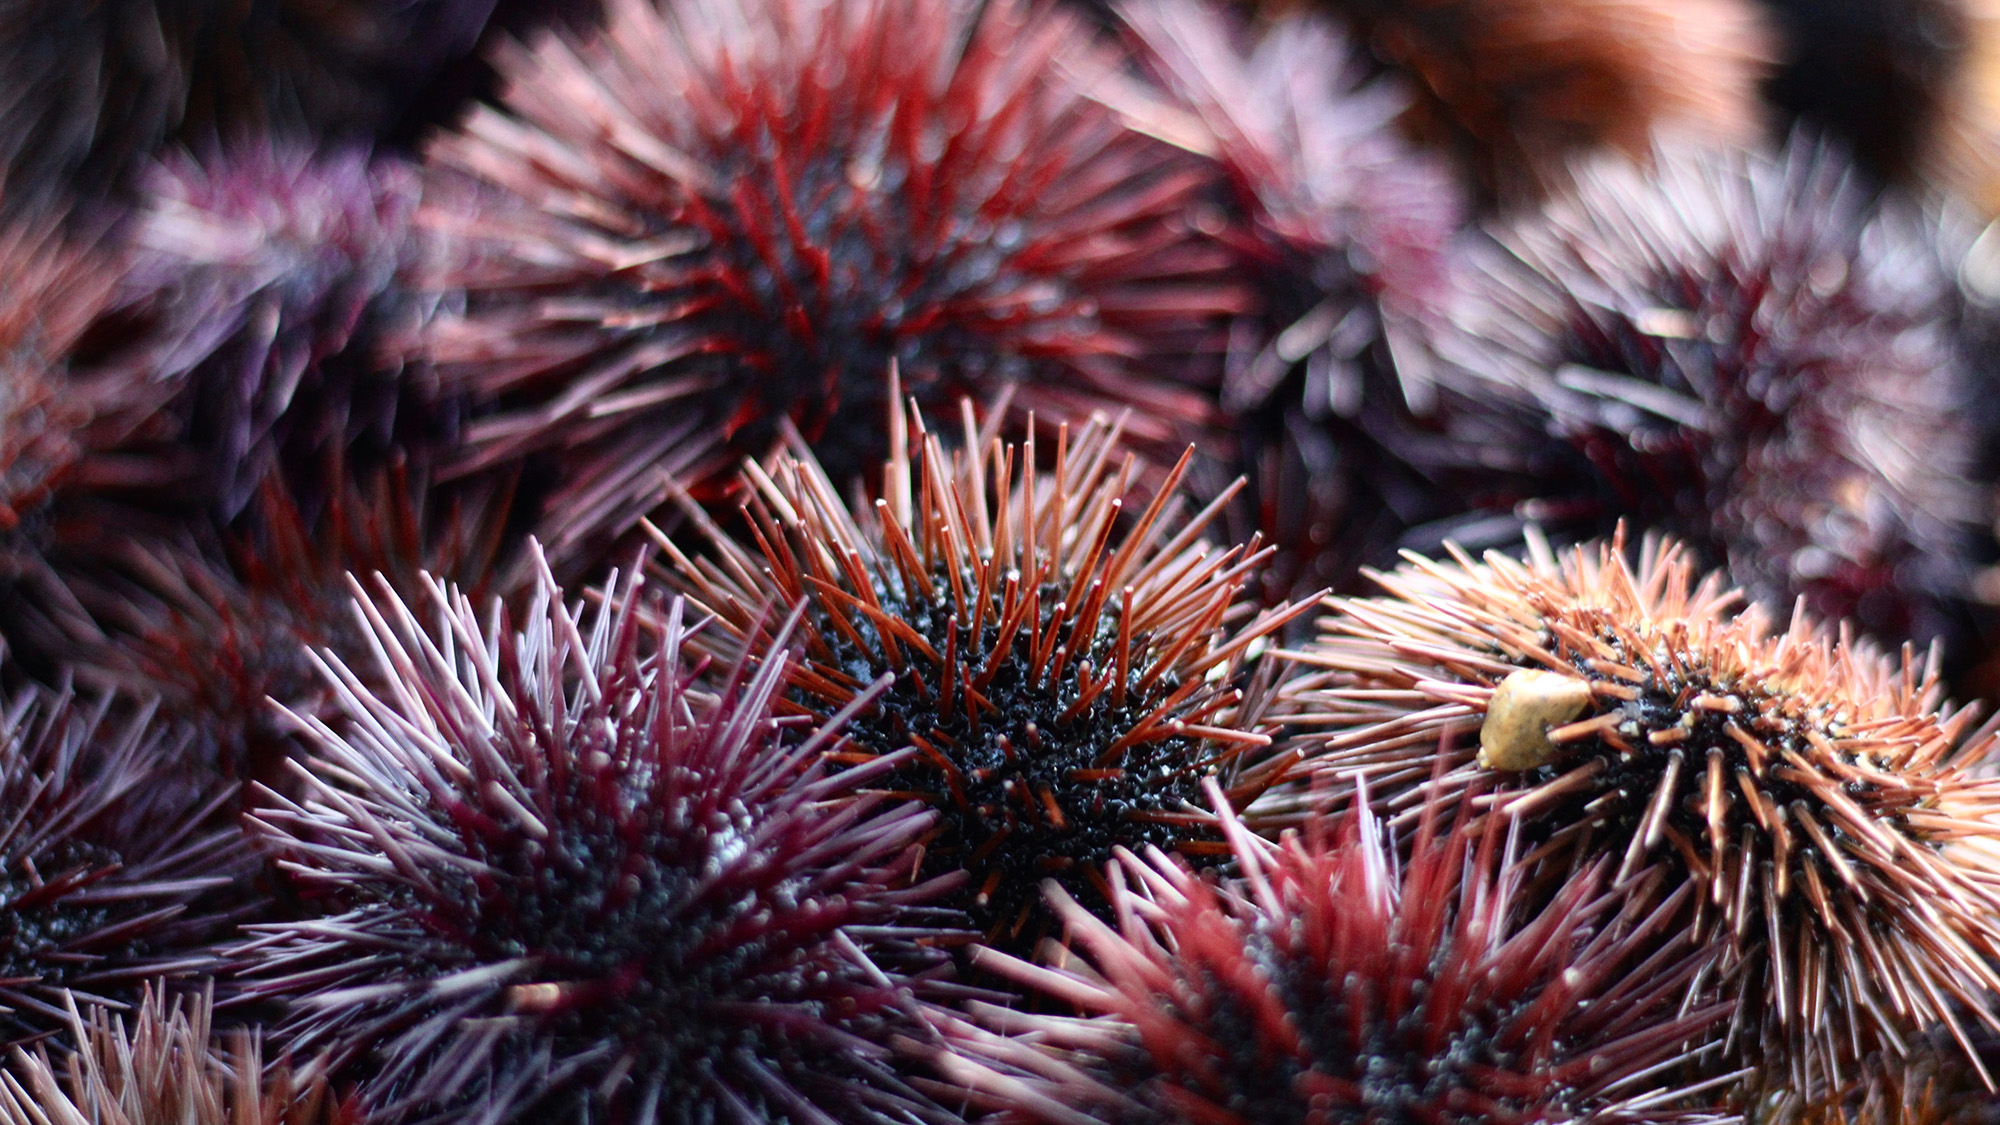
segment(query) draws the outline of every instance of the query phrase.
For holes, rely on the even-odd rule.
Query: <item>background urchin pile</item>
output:
[[[0,0],[0,1041],[0,1120],[47,1125],[1023,1125],[1972,1122],[2000,1117],[2000,439],[2000,10],[1955,0]]]

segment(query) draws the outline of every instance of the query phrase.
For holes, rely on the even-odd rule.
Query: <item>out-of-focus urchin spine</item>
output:
[[[1607,863],[1578,874],[1540,908],[1528,909],[1520,870],[1507,862],[1494,832],[1475,839],[1461,825],[1441,836],[1427,823],[1404,865],[1364,806],[1345,819],[1331,840],[1324,825],[1275,845],[1244,830],[1223,804],[1223,821],[1241,878],[1218,885],[1155,849],[1142,857],[1121,849],[1111,872],[1114,926],[1052,886],[1048,894],[1068,926],[1071,951],[1046,968],[982,949],[979,963],[1079,1011],[1077,1016],[1035,1015],[977,1004],[970,1020],[943,1017],[949,1049],[938,1054],[938,1071],[1007,1121],[1062,1125],[1409,1120],[1441,1124],[1724,1120],[1715,1094],[1662,1085],[1658,1070],[1727,1016],[1727,1004],[1681,1005],[1700,958],[1684,941],[1658,941],[1668,907],[1647,916],[1615,916],[1615,896],[1601,894]]]
[[[9,1072],[0,1077],[0,1125],[345,1125],[349,1120],[323,1085],[300,1089],[282,1065],[266,1080],[260,1046],[253,1035],[238,1031],[224,1046],[213,1033],[213,992],[170,999],[149,987],[131,1021],[103,1007],[92,1007],[87,1018],[71,1005],[64,1054],[52,1056],[45,1043],[32,1053],[16,1048]]]
[[[1317,0],[1347,17],[1376,56],[1409,76],[1419,96],[1405,120],[1416,135],[1459,159],[1490,196],[1514,204],[1566,184],[1571,160],[1607,148],[1642,157],[1656,132],[1688,133],[1722,143],[1752,142],[1762,131],[1757,88],[1774,48],[1760,11],[1743,0],[1700,0],[1694,3],[1622,0]]]
[[[1552,442],[1521,431],[1511,443],[1521,460],[1472,503],[1579,538],[1607,534],[1622,520],[1684,537],[1709,565],[1722,566],[1758,601],[1785,608],[1799,595],[1823,618],[1850,618],[1875,638],[1925,642],[1948,631],[1945,607],[1966,590],[1968,528],[1979,502],[1967,479],[1972,453],[1965,392],[1951,334],[1952,297],[1932,225],[1910,210],[1871,202],[1838,151],[1801,139],[1775,157],[1667,145],[1648,169],[1606,160],[1581,173],[1576,197],[1502,230],[1441,350]]]
[[[1205,0],[1126,4],[1121,16],[1141,61],[1164,92],[1156,129],[1214,161],[1219,205],[1230,220],[1220,233],[1260,301],[1257,310],[1235,323],[1221,401],[1240,426],[1253,526],[1281,548],[1267,576],[1281,594],[1298,585],[1339,585],[1373,552],[1386,549],[1405,526],[1457,509],[1436,494],[1451,490],[1447,472],[1479,464],[1478,442],[1452,439],[1438,415],[1452,413],[1420,343],[1422,325],[1451,306],[1451,244],[1469,217],[1469,200],[1438,156],[1421,151],[1398,132],[1396,118],[1410,100],[1398,76],[1378,74],[1330,16],[1291,13],[1254,28]]]
[[[276,784],[283,760],[300,752],[297,724],[270,703],[329,719],[334,696],[311,662],[310,652],[328,648],[353,661],[366,656],[366,632],[353,613],[349,574],[383,575],[396,590],[414,589],[426,573],[456,582],[473,598],[483,598],[505,544],[509,494],[434,488],[429,474],[399,464],[349,480],[344,470],[326,474],[336,490],[315,507],[274,478],[267,478],[236,533],[218,534],[198,524],[168,536],[132,535],[118,529],[70,543],[52,555],[41,586],[13,614],[9,632],[90,686],[160,697],[163,713],[202,731],[224,776]]]
[[[251,134],[365,140],[395,124],[435,66],[474,47],[494,0],[282,0],[253,4],[230,0],[106,0],[81,5],[62,0],[0,0],[0,160],[13,188],[0,214],[81,196],[95,198],[136,188],[132,176],[173,137],[197,146]]]
[[[553,36],[503,56],[505,109],[483,109],[428,150],[437,188],[426,193],[425,220],[463,254],[441,283],[466,291],[467,315],[440,320],[426,350],[447,385],[475,399],[464,470],[536,458],[554,477],[538,526],[561,570],[583,562],[660,502],[668,475],[710,500],[737,456],[768,454],[788,421],[803,432],[837,480],[878,467],[891,368],[924,404],[949,409],[962,394],[987,400],[1009,387],[1043,419],[1083,418],[1095,407],[1135,406],[1135,434],[1175,447],[1209,417],[1227,319],[1245,305],[1221,247],[1196,226],[1208,170],[1176,148],[1145,135],[1106,105],[1124,61],[1060,6],[1012,0],[613,0],[604,30],[584,39]]]
[[[1796,1105],[1843,1092],[1872,1052],[1899,1064],[1933,1028],[1949,1034],[1976,1068],[1971,1033],[1999,1025],[1991,999],[2000,944],[2000,863],[1959,841],[1995,837],[2000,783],[1976,772],[1995,747],[1995,730],[1942,703],[1934,664],[1891,660],[1842,631],[1838,640],[1801,610],[1782,633],[1713,574],[1699,582],[1683,550],[1664,541],[1643,551],[1635,573],[1615,544],[1524,564],[1496,553],[1435,563],[1419,558],[1380,580],[1386,597],[1333,600],[1319,640],[1296,657],[1318,671],[1295,680],[1282,707],[1317,785],[1330,796],[1362,786],[1406,828],[1424,804],[1490,790],[1485,815],[1523,831],[1531,859],[1555,874],[1610,858],[1621,894],[1697,891],[1680,923],[1714,953],[1712,984],[1744,997],[1728,1036],[1735,1057],[1758,1064],[1751,1083]]]
[[[287,469],[295,479],[333,462],[365,461],[403,438],[422,438],[421,418],[436,396],[402,359],[431,302],[410,287],[422,265],[423,243],[411,228],[420,188],[415,169],[389,157],[372,158],[359,147],[316,154],[302,144],[260,139],[236,144],[203,161],[182,154],[162,159],[148,174],[117,315],[134,323],[140,337],[116,360],[171,388],[187,444],[198,451],[213,509],[225,519],[241,514],[270,474]]]
[[[1285,763],[1262,753],[1272,739],[1259,714],[1269,681],[1257,653],[1309,600],[1252,613],[1243,591],[1269,553],[1252,544],[1222,550],[1200,540],[1205,527],[1230,498],[1228,491],[1190,518],[1177,486],[1193,455],[1185,456],[1137,518],[1126,511],[1138,465],[1119,445],[1120,428],[1101,419],[1059,431],[1052,466],[1043,471],[1033,437],[1018,449],[977,428],[965,403],[963,441],[950,453],[917,412],[891,415],[884,496],[854,512],[801,443],[766,467],[748,465],[747,546],[710,525],[714,556],[692,560],[665,539],[675,581],[718,620],[702,642],[729,656],[763,657],[775,622],[764,607],[804,603],[802,668],[789,685],[787,705],[821,719],[857,706],[839,761],[873,764],[914,744],[922,754],[902,761],[886,784],[941,810],[923,857],[925,874],[971,873],[959,899],[992,943],[1025,951],[1049,926],[1035,910],[1038,882],[1050,876],[1094,902],[1114,847],[1147,843],[1195,854],[1220,852],[1213,816],[1199,807],[1203,779],[1221,777],[1233,799],[1246,803],[1283,773]]]
[[[951,915],[922,906],[940,887],[895,887],[930,816],[856,792],[901,762],[828,776],[816,758],[842,738],[836,724],[784,741],[771,708],[789,669],[779,652],[755,669],[726,669],[714,693],[698,685],[679,604],[643,606],[633,584],[608,592],[618,607],[589,615],[565,604],[545,568],[522,632],[483,619],[467,599],[431,584],[417,607],[361,600],[381,668],[372,676],[330,660],[325,670],[345,712],[345,735],[308,716],[316,747],[297,803],[273,795],[251,823],[322,919],[269,926],[247,950],[249,992],[287,1005],[274,1033],[308,1065],[302,1074],[355,1082],[359,1106],[374,1122],[543,1120],[849,1122],[944,1118],[894,1076],[884,1044],[908,1019],[913,974],[927,972]]]
[[[72,371],[72,351],[112,301],[119,275],[115,256],[72,240],[62,231],[63,211],[43,209],[0,225],[0,267],[8,281],[0,290],[0,543],[0,556],[11,555],[24,522],[30,520],[66,481],[87,472],[91,435],[111,421],[117,397]]]
[[[149,709],[132,710],[109,696],[87,701],[69,693],[29,687],[0,700],[0,1005],[0,1042],[19,1044],[64,1028],[72,1002],[120,1002],[136,998],[149,980],[189,981],[217,971],[216,942],[225,936],[234,903],[220,893],[248,872],[250,856],[233,829],[212,830],[210,816],[228,796],[227,790],[205,792],[176,770],[191,757],[187,736],[155,722]]]

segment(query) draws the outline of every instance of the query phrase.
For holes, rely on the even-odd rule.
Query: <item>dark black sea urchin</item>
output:
[[[979,963],[1080,1010],[1081,1016],[1039,1016],[992,1008],[974,1009],[978,1023],[945,1018],[951,1051],[940,1055],[939,1069],[1007,1122],[1055,1125],[1328,1125],[1341,1122],[1425,1122],[1436,1125],[1709,1120],[1690,1091],[1661,1088],[1656,1070],[1727,1013],[1726,1004],[1681,1010],[1680,997],[1699,964],[1685,944],[1669,949],[1649,940],[1661,917],[1615,917],[1613,898],[1598,894],[1606,865],[1575,878],[1537,912],[1524,911],[1520,869],[1503,864],[1498,834],[1420,832],[1413,857],[1402,867],[1365,807],[1343,822],[1338,838],[1265,842],[1224,812],[1224,825],[1242,878],[1218,886],[1161,852],[1120,853],[1111,873],[1114,927],[1051,887],[1076,954],[1046,969],[984,950]]]
[[[1502,230],[1445,350],[1461,367],[1487,379],[1491,396],[1526,404],[1535,423],[1506,442],[1522,462],[1473,501],[1581,538],[1610,534],[1620,519],[1683,536],[1707,565],[1724,566],[1755,600],[1786,607],[1799,595],[1823,618],[1849,617],[1873,637],[1924,643],[1946,630],[1941,606],[1964,589],[1966,526],[1978,509],[1968,474],[1973,448],[1949,321],[1954,304],[1932,226],[1903,207],[1872,203],[1839,152],[1800,139],[1777,157],[1663,145],[1650,168],[1606,160],[1579,172],[1576,196]]]
[[[1204,777],[1225,777],[1233,796],[1245,801],[1282,772],[1282,762],[1247,760],[1271,740],[1256,714],[1255,651],[1307,603],[1272,609],[1251,620],[1242,592],[1267,554],[1253,545],[1223,550],[1201,542],[1200,534],[1227,494],[1190,520],[1174,490],[1187,458],[1135,522],[1123,510],[1137,468],[1118,446],[1119,430],[1098,420],[1059,435],[1052,469],[1040,472],[1032,438],[1021,451],[974,430],[968,409],[963,450],[948,453],[913,410],[914,444],[902,416],[892,417],[885,496],[857,515],[803,448],[747,471],[754,550],[717,535],[717,558],[692,561],[666,545],[694,599],[719,617],[713,640],[726,654],[767,652],[775,622],[766,606],[804,603],[804,659],[787,693],[790,706],[821,718],[858,705],[840,760],[860,764],[916,746],[885,784],[900,794],[919,796],[943,812],[924,852],[926,873],[971,872],[962,900],[992,941],[1024,948],[1044,929],[1030,924],[1039,880],[1050,875],[1079,892],[1089,888],[1116,846],[1146,843],[1198,852],[1220,850],[1211,816],[1197,809]],[[885,678],[886,690],[863,701],[865,691]]]
[[[930,816],[853,793],[899,763],[827,776],[815,759],[840,738],[832,726],[785,740],[770,710],[789,668],[779,651],[753,673],[737,668],[713,695],[697,685],[677,604],[642,615],[635,587],[616,590],[626,608],[594,615],[565,605],[545,571],[522,633],[483,621],[468,599],[436,584],[423,592],[427,630],[408,606],[365,602],[385,686],[371,693],[344,664],[327,666],[346,720],[344,736],[315,721],[305,797],[253,815],[253,825],[322,919],[271,926],[248,950],[251,993],[287,1004],[275,1032],[296,1057],[316,1059],[301,1074],[352,1082],[370,1122],[913,1122],[938,1116],[892,1075],[882,1045],[910,997],[903,971],[920,971],[943,914],[918,906],[936,887],[893,888]]]
[[[1970,714],[1941,705],[1934,671],[1831,636],[1802,611],[1782,633],[1712,576],[1697,584],[1681,548],[1663,543],[1643,553],[1636,575],[1614,547],[1525,564],[1498,555],[1436,563],[1419,559],[1381,580],[1388,597],[1333,601],[1318,642],[1298,657],[1323,673],[1296,681],[1285,712],[1311,753],[1315,777],[1339,790],[1359,786],[1406,823],[1423,803],[1492,790],[1480,803],[1524,832],[1534,859],[1554,874],[1609,858],[1621,893],[1697,891],[1681,924],[1714,951],[1713,983],[1744,1000],[1729,1031],[1736,1057],[1758,1064],[1762,1087],[1809,1100],[1843,1089],[1869,1051],[1897,1058],[1936,1026],[1967,1043],[1968,1025],[1995,1025],[1993,956],[2000,955],[2000,866],[1954,841],[2000,835],[2000,782],[1973,772],[1996,748],[1992,727],[1974,731]]]
[[[230,920],[217,893],[247,872],[250,857],[234,830],[210,831],[206,825],[225,794],[192,793],[173,768],[190,757],[185,738],[154,723],[150,711],[126,712],[110,697],[89,701],[64,693],[28,687],[0,701],[0,1006],[0,1043],[18,1044],[65,1028],[71,1003],[136,1000],[144,983],[157,978],[181,983],[216,971],[214,947]]]
[[[556,481],[538,525],[553,557],[569,558],[631,528],[661,497],[669,473],[703,497],[737,455],[765,455],[789,418],[839,480],[879,464],[891,366],[921,401],[939,407],[1020,385],[1019,402],[1047,418],[1085,417],[1094,405],[1137,405],[1146,437],[1167,438],[1207,413],[1206,398],[1173,377],[1219,372],[1223,318],[1242,307],[1219,247],[1189,227],[1206,171],[1175,148],[1142,135],[1092,95],[1119,78],[1120,59],[1059,5],[1010,0],[616,0],[602,32],[576,42],[556,37],[503,57],[505,111],[482,109],[428,153],[441,189],[426,202],[427,223],[458,243],[465,259],[446,281],[466,291],[466,317],[441,323],[427,348],[449,387],[467,391],[486,414],[469,425],[466,470],[542,454]]]

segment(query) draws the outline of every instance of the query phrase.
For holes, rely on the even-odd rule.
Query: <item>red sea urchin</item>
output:
[[[770,708],[789,670],[779,651],[753,673],[738,667],[714,695],[697,686],[678,605],[641,607],[636,587],[611,590],[620,607],[594,616],[565,605],[545,569],[522,633],[483,623],[468,599],[429,585],[422,611],[439,617],[430,631],[399,601],[380,610],[363,600],[385,688],[374,692],[338,661],[326,669],[347,719],[344,736],[312,720],[314,747],[300,803],[277,798],[252,824],[322,919],[262,926],[266,936],[246,949],[250,993],[287,1004],[275,1034],[310,1064],[301,1074],[352,1082],[370,1122],[610,1120],[643,1125],[731,1120],[805,1123],[949,1120],[894,1077],[881,1042],[904,1023],[910,972],[922,972],[951,915],[922,906],[938,887],[893,888],[930,816],[853,792],[900,763],[826,776],[816,757],[841,738],[835,725],[782,741]]]
[[[19,1044],[65,1027],[72,996],[86,1003],[136,999],[143,983],[158,977],[180,982],[212,973],[219,963],[213,945],[231,919],[203,899],[248,873],[250,857],[232,828],[214,832],[205,826],[227,793],[192,793],[174,767],[191,756],[184,736],[153,722],[149,711],[122,715],[111,697],[88,702],[65,693],[27,687],[0,702],[0,1005],[0,1042]]]
[[[416,428],[410,419],[435,397],[427,387],[412,385],[397,356],[424,316],[420,297],[406,287],[420,265],[423,245],[410,229],[420,190],[415,170],[391,158],[372,158],[361,148],[315,154],[301,145],[262,139],[235,145],[208,160],[169,156],[151,168],[116,315],[135,322],[140,337],[119,360],[174,391],[176,416],[196,450],[218,515],[233,518],[249,505],[267,476],[282,467],[298,472],[384,450]]]
[[[1801,139],[1777,157],[1663,145],[1650,169],[1608,160],[1581,172],[1576,197],[1505,228],[1470,286],[1474,300],[1442,345],[1451,360],[1527,411],[1511,442],[1521,464],[1472,502],[1579,538],[1609,534],[1621,519],[1685,537],[1708,565],[1724,565],[1757,601],[1785,607],[1802,594],[1816,615],[1850,619],[1878,639],[1927,641],[1947,630],[1942,607],[1966,589],[1966,528],[1978,505],[1967,476],[1973,449],[1949,324],[1954,305],[1933,232],[1914,213],[1870,201],[1839,153]]]
[[[948,453],[912,406],[915,446],[900,415],[892,418],[886,495],[856,515],[801,445],[766,469],[749,465],[751,550],[716,532],[716,559],[690,560],[669,543],[679,582],[718,621],[708,643],[731,655],[768,651],[771,607],[804,603],[804,663],[787,692],[791,707],[822,718],[858,705],[840,760],[857,764],[917,746],[885,784],[942,810],[924,857],[926,874],[970,871],[961,900],[991,942],[1029,947],[1044,927],[1031,924],[1038,881],[1049,875],[1084,894],[1116,846],[1146,843],[1197,852],[1218,850],[1210,817],[1196,807],[1204,777],[1223,776],[1233,797],[1246,801],[1283,772],[1283,762],[1245,759],[1271,740],[1258,716],[1255,647],[1309,607],[1305,601],[1249,616],[1242,592],[1267,554],[1254,546],[1218,550],[1198,538],[1228,494],[1189,520],[1174,490],[1186,458],[1134,523],[1124,519],[1136,461],[1120,451],[1118,429],[1099,420],[1059,433],[1053,468],[1039,473],[1034,439],[1018,450],[975,430],[966,406],[964,450]],[[863,692],[883,677],[889,681],[878,697]]]
[[[1522,913],[1521,870],[1502,866],[1497,834],[1419,832],[1413,857],[1402,869],[1365,807],[1343,821],[1337,841],[1290,839],[1275,845],[1251,835],[1225,811],[1224,823],[1242,878],[1220,887],[1156,850],[1143,858],[1122,850],[1111,872],[1114,928],[1052,886],[1050,894],[1076,952],[1048,969],[982,950],[981,964],[1080,1010],[1080,1018],[974,1008],[980,1023],[943,1019],[952,1050],[939,1055],[939,1070],[1007,1122],[1055,1125],[1268,1125],[1360,1121],[1420,1121],[1440,1125],[1711,1120],[1692,1090],[1659,1088],[1657,1070],[1728,1013],[1723,1003],[1683,1010],[1680,997],[1700,964],[1693,951],[1648,940],[1664,918],[1614,918],[1614,898],[1598,894],[1606,864],[1573,879],[1536,913]]]
[[[740,456],[768,453],[787,419],[806,435],[837,480],[879,464],[890,368],[929,406],[1019,386],[1018,401],[1048,418],[1084,417],[1094,405],[1135,405],[1147,438],[1177,437],[1209,411],[1204,395],[1174,380],[1221,353],[1223,319],[1243,306],[1219,247],[1190,227],[1206,172],[1176,149],[1138,133],[1092,96],[1121,66],[1072,13],[1019,0],[613,0],[604,31],[577,41],[554,36],[503,57],[505,112],[484,108],[428,152],[439,187],[424,212],[463,257],[445,282],[466,292],[467,315],[441,321],[427,346],[449,388],[467,391],[483,414],[468,425],[467,471],[541,454],[556,478],[538,526],[555,559],[601,548],[660,502],[668,475],[710,500],[711,477]]]
[[[1903,1057],[1915,1038],[1941,1026],[1966,1045],[1969,1025],[1999,1026],[1990,996],[2000,979],[1988,959],[2000,954],[2000,867],[1950,843],[2000,834],[2000,782],[1973,773],[1996,744],[1992,727],[1974,731],[1969,714],[1940,706],[1935,672],[1829,636],[1801,611],[1781,634],[1712,575],[1698,584],[1680,548],[1663,543],[1643,552],[1636,575],[1613,546],[1525,565],[1499,555],[1437,563],[1419,559],[1380,580],[1388,597],[1333,600],[1319,641],[1296,657],[1321,672],[1295,681],[1284,708],[1318,780],[1338,791],[1360,785],[1407,824],[1421,803],[1491,789],[1490,814],[1513,822],[1550,873],[1611,859],[1621,893],[1697,891],[1682,923],[1715,953],[1714,981],[1744,998],[1730,1031],[1733,1051],[1759,1065],[1761,1088],[1809,1101],[1843,1090],[1867,1052]]]

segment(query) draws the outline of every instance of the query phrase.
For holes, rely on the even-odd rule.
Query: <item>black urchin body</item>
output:
[[[224,519],[240,515],[272,472],[286,471],[296,487],[329,463],[368,462],[402,439],[422,437],[414,418],[433,396],[402,369],[399,354],[423,318],[419,297],[404,288],[421,260],[422,244],[410,227],[419,195],[415,170],[389,158],[372,159],[359,148],[315,154],[303,146],[257,139],[208,160],[169,158],[151,169],[118,311],[138,337],[117,359],[172,390],[187,444],[199,451],[210,506]]]
[[[658,628],[642,625],[636,588],[613,589],[627,607],[589,619],[565,604],[545,572],[524,633],[490,633],[468,600],[428,587],[437,630],[429,633],[403,604],[364,605],[388,688],[371,694],[344,665],[329,665],[346,721],[343,735],[314,720],[316,751],[299,803],[279,799],[254,822],[323,919],[272,926],[252,948],[251,992],[289,1005],[276,1031],[298,1056],[320,1059],[305,1073],[353,1083],[370,1120],[484,1122],[565,1119],[653,1123],[921,1120],[934,1112],[894,1077],[883,1044],[910,998],[909,972],[931,963],[946,915],[921,905],[937,888],[891,889],[929,818],[853,792],[880,770],[825,777],[813,759],[833,729],[786,748],[769,708],[787,673],[781,656],[707,694],[685,658],[679,609],[662,610]]]
[[[558,560],[627,531],[663,497],[663,472],[710,500],[734,457],[769,453],[788,419],[810,440],[837,480],[875,468],[886,452],[873,421],[890,405],[888,373],[933,408],[1019,386],[1019,402],[1046,417],[1083,417],[1094,405],[1135,405],[1146,436],[1165,439],[1208,416],[1207,398],[1175,377],[1202,378],[1222,349],[1222,319],[1243,303],[1219,247],[1190,228],[1206,172],[1174,148],[1141,135],[1091,94],[1116,80],[1119,60],[1058,6],[962,0],[697,0],[679,5],[627,0],[613,5],[603,32],[574,43],[555,38],[506,57],[508,115],[484,109],[429,151],[439,189],[424,211],[464,252],[447,281],[467,291],[467,316],[438,325],[427,349],[449,385],[466,390],[486,412],[468,425],[467,470],[537,457],[556,476],[541,531]]]
[[[981,964],[1080,1009],[1079,1016],[1038,1016],[975,1006],[976,1023],[944,1018],[953,1052],[940,1055],[938,1069],[1010,1122],[1134,1125],[1323,1125],[1336,1122],[1419,1121],[1441,1124],[1700,1120],[1700,1101],[1642,1078],[1727,1014],[1721,1003],[1683,1010],[1678,1000],[1701,961],[1685,944],[1662,955],[1647,933],[1657,919],[1615,916],[1614,897],[1599,895],[1603,867],[1578,875],[1536,910],[1525,909],[1521,869],[1505,867],[1497,836],[1437,835],[1427,823],[1406,866],[1363,811],[1346,821],[1339,838],[1269,844],[1224,815],[1240,878],[1217,886],[1164,854],[1121,852],[1113,874],[1114,925],[1104,924],[1058,890],[1050,891],[1068,926],[1074,955],[1049,969],[982,951]]]
[[[1577,535],[1609,534],[1621,518],[1686,537],[1709,565],[1725,565],[1756,601],[1784,607],[1801,594],[1820,616],[1850,619],[1884,640],[1928,640],[1946,629],[1942,606],[1965,587],[1965,525],[1977,508],[1964,476],[1972,458],[1947,322],[1952,306],[1936,248],[1917,216],[1869,204],[1839,154],[1801,141],[1777,158],[1662,148],[1653,171],[1603,163],[1579,175],[1579,198],[1504,231],[1448,350],[1458,366],[1486,378],[1495,398],[1514,398],[1554,441],[1523,431],[1508,442],[1522,460],[1476,503]]]
[[[70,1000],[120,1002],[134,998],[154,978],[182,982],[213,973],[219,964],[213,946],[232,922],[222,891],[246,873],[250,858],[233,830],[212,831],[205,823],[227,793],[199,792],[176,769],[192,757],[186,736],[168,732],[146,713],[119,718],[109,698],[88,703],[68,695],[30,687],[0,702],[0,922],[0,1000],[9,1010],[0,1017],[0,1041],[18,1044],[65,1027]]]
[[[806,657],[789,695],[794,704],[820,717],[842,710],[878,680],[888,684],[851,722],[852,748],[835,757],[859,763],[915,745],[919,752],[888,784],[898,793],[921,797],[944,812],[926,853],[927,873],[971,872],[963,900],[990,940],[1028,948],[1044,927],[1033,924],[1036,884],[1050,875],[1084,894],[1117,845],[1144,842],[1195,853],[1217,850],[1211,819],[1196,803],[1203,778],[1218,774],[1245,800],[1283,771],[1276,761],[1246,766],[1242,756],[1270,741],[1243,695],[1252,683],[1245,651],[1304,610],[1307,603],[1278,607],[1246,623],[1239,596],[1265,555],[1254,547],[1218,551],[1195,540],[1227,495],[1182,527],[1174,488],[1190,460],[1185,458],[1135,525],[1120,526],[1136,463],[1117,449],[1118,433],[1100,421],[1060,435],[1054,468],[1037,474],[1034,441],[1020,451],[973,431],[968,415],[964,452],[947,454],[937,436],[921,434],[913,451],[899,419],[893,421],[887,495],[858,519],[804,449],[747,475],[755,553],[717,533],[720,560],[690,561],[669,543],[680,581],[721,618],[728,653],[762,651],[769,606],[806,602]]]
[[[1300,657],[1327,675],[1300,679],[1288,712],[1306,744],[1321,750],[1314,772],[1337,789],[1360,784],[1407,824],[1427,802],[1497,785],[1490,815],[1515,824],[1550,877],[1599,861],[1615,865],[1614,886],[1641,895],[1695,889],[1682,924],[1712,951],[1714,985],[1745,996],[1730,1030],[1731,1049],[1762,1066],[1752,1083],[1807,1101],[1843,1089],[1869,1051],[1902,1058],[1913,1038],[1941,1025],[1965,1043],[1969,1026],[2000,1026],[1985,996],[1997,979],[1985,959],[1999,949],[2000,868],[1947,846],[1996,834],[1989,818],[2000,790],[1970,772],[1995,737],[1940,704],[1935,673],[1833,640],[1802,614],[1781,634],[1712,577],[1698,586],[1676,547],[1648,551],[1636,576],[1612,549],[1531,568],[1493,554],[1483,564],[1422,562],[1380,579],[1392,597],[1337,602],[1322,639]]]

